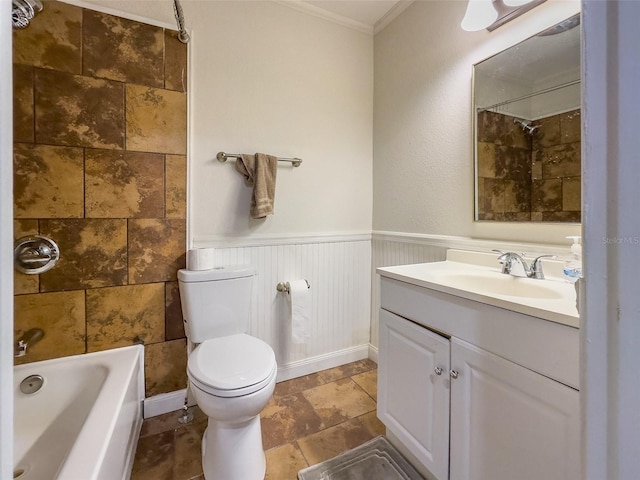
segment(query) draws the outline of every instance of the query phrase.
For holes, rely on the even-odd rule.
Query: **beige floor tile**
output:
[[[359,445],[385,432],[384,426],[376,417],[375,389],[377,372],[375,363],[365,360],[280,383],[273,397],[261,414],[263,441],[267,462],[266,480],[296,480],[298,470],[333,457]],[[132,480],[204,480],[201,470],[200,448],[202,435],[206,425],[206,417],[196,406],[192,411],[195,417],[193,422],[187,425],[178,424],[177,420],[182,413],[178,411],[145,420],[139,441]]]
[[[295,441],[295,439],[314,433],[324,428],[322,420],[302,393],[279,397],[273,397],[261,414],[262,437],[265,450]]]
[[[355,375],[350,378],[356,383],[368,394],[377,402],[377,370],[370,370],[370,371]]]
[[[175,453],[174,431],[169,431],[139,439],[132,473],[131,480],[173,480],[173,468]]]
[[[194,423],[205,421],[206,423],[207,417],[197,406],[190,408],[190,412],[195,416],[190,424],[184,425],[178,422],[178,419],[183,415],[182,410],[170,412],[165,414],[149,418],[144,420],[140,434],[140,438],[179,428],[187,428]]]
[[[307,375],[289,380],[278,383],[275,388],[274,396],[283,396],[298,393],[303,391],[323,384],[324,383],[317,372],[312,374]]]
[[[180,428],[176,431],[175,438],[175,459],[173,476],[175,480],[187,480],[202,474],[201,440],[207,424],[203,421],[195,422],[186,427]]]
[[[362,360],[329,369],[317,373],[323,384],[332,382],[344,378],[368,371],[377,367],[376,363],[369,359]]]
[[[309,465],[313,465],[334,457],[343,452],[356,447],[364,443],[374,437],[359,419],[352,419],[338,425],[300,439],[297,442]]]
[[[374,436],[385,435],[386,431],[385,425],[379,420],[375,411],[363,415],[358,418],[369,432]]]
[[[376,410],[376,405],[374,401],[353,382],[350,378],[340,380],[308,390],[302,393],[312,406],[317,415],[321,418],[324,428],[329,427],[371,411]]]
[[[308,466],[304,456],[295,443],[290,443],[266,451],[267,470],[265,480],[296,480],[298,471]]]

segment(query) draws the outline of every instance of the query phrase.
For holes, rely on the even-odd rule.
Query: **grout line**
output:
[[[372,400],[376,405],[377,407],[377,400],[372,397],[360,384],[353,379],[353,377],[350,377],[350,378],[355,385]]]
[[[297,439],[292,442],[294,445],[295,443],[295,447],[299,450],[303,457],[308,468],[311,464],[304,453],[304,452],[298,443]]]

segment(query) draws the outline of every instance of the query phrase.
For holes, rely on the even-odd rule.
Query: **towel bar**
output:
[[[226,159],[233,158],[237,159],[242,158],[240,154],[227,153],[223,152],[218,152],[216,156],[217,160],[224,163],[228,160]],[[302,159],[298,158],[285,158],[277,157],[278,162],[285,162],[292,163],[292,167],[298,167],[302,164]]]

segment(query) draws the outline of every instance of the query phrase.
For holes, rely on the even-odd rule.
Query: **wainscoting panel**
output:
[[[249,264],[256,268],[250,333],[270,344],[274,349],[280,370],[289,371],[303,360],[318,358],[321,364],[328,355],[338,352],[352,352],[355,347],[364,359],[367,355],[370,335],[371,281],[371,247],[370,236],[354,235],[352,240],[344,236],[335,241],[325,238],[290,239],[296,243],[287,244],[285,239],[279,238],[271,243],[264,240],[243,246],[215,247],[216,265],[232,265]],[[299,345],[291,343],[290,305],[287,294],[276,291],[276,283],[305,278],[310,283],[311,305],[310,340],[305,344]],[[212,246],[199,243],[199,247]]]
[[[440,261],[445,260],[447,247],[429,244],[425,242],[418,242],[413,239],[398,237],[394,239],[387,237],[378,237],[374,235],[372,242],[372,282],[371,329],[370,342],[373,347],[378,348],[378,326],[380,302],[380,277],[376,273],[376,268],[388,266]]]

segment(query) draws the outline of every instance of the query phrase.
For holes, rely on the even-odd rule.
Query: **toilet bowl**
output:
[[[187,372],[191,389],[200,408],[208,417],[208,425],[202,441],[202,462],[205,480],[263,480],[265,473],[266,465],[262,442],[259,414],[267,404],[274,391],[277,369],[274,352],[268,344],[247,334],[240,333],[207,340],[197,346],[189,357]]]
[[[178,270],[178,279],[185,330],[191,345],[197,345],[188,358],[187,372],[190,387],[197,403],[210,420],[202,442],[202,466],[206,480],[263,480],[265,472],[265,457],[262,444],[259,412],[266,406],[274,391],[277,369],[274,351],[267,343],[246,333],[249,329],[252,285],[256,270],[249,266],[222,266],[200,271]]]

